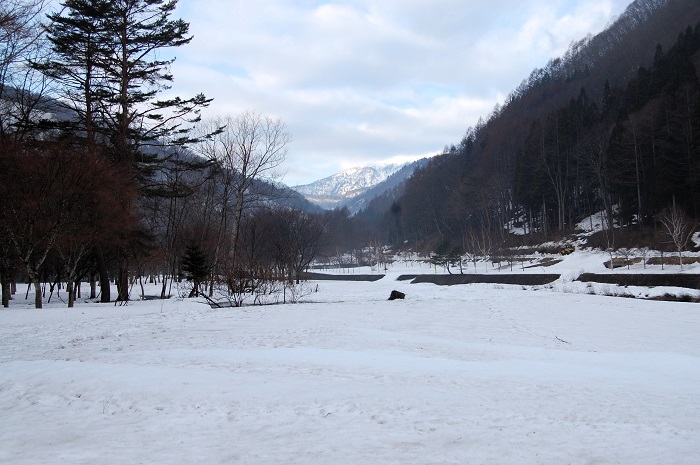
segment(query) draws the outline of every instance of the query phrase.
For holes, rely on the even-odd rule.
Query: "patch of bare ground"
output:
[[[647,265],[679,265],[679,257],[676,255],[670,255],[662,257],[653,257],[649,258],[646,262]],[[682,260],[684,266],[685,265],[700,263],[700,257],[686,257],[684,256]]]
[[[538,260],[536,263],[523,267],[527,268],[548,267],[559,263],[562,262],[562,259],[550,257],[549,257]]]
[[[634,265],[642,262],[642,260],[639,256],[631,259],[621,258],[613,258],[611,267],[611,260],[604,262],[604,266],[609,269],[614,269]]]
[[[689,295],[675,295],[667,293],[661,296],[651,297],[647,300],[666,301],[677,302],[681,302],[700,303],[700,297],[697,297]]]

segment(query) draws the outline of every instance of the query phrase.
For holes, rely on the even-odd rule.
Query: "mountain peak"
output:
[[[325,208],[332,208],[346,201],[362,194],[372,187],[382,182],[401,169],[404,165],[391,164],[387,165],[359,167],[349,169],[306,185],[291,187],[306,197],[309,201]]]

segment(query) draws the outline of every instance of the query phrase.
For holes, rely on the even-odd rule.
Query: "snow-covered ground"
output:
[[[522,289],[518,286],[470,285],[446,287],[395,281],[398,274],[430,271],[396,265],[379,282],[314,282],[303,304],[213,309],[196,299],[136,301],[121,307],[80,302],[71,310],[58,301],[39,311],[17,299],[10,309],[0,309],[0,464],[472,464],[700,464],[700,304],[651,301],[559,292],[574,284],[564,280],[550,287]],[[405,301],[386,301],[393,288],[407,293]]]

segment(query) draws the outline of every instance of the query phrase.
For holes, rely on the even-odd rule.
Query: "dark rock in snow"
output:
[[[395,290],[393,290],[390,295],[390,296],[388,300],[405,299],[405,294],[399,291]]]

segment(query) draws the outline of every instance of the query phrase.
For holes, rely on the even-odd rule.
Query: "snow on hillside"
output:
[[[306,185],[291,187],[303,195],[311,202],[327,208],[331,207],[345,200],[351,199],[362,194],[372,187],[380,183],[399,170],[405,165],[388,164],[388,165],[353,168]]]
[[[700,463],[700,313],[698,304],[651,301],[559,292],[572,283],[562,278],[555,286],[531,288],[490,285],[436,286],[395,280],[402,273],[435,273],[431,266],[408,260],[391,265],[383,279],[375,282],[311,282],[305,304],[213,309],[196,299],[138,301],[122,307],[81,302],[71,310],[55,299],[42,310],[31,309],[21,287],[11,308],[0,310],[0,463],[147,464],[370,464],[482,463],[515,464],[610,463],[644,465]],[[558,265],[557,273],[598,270],[602,257],[578,251]],[[406,293],[406,301],[386,301],[393,288]]]

